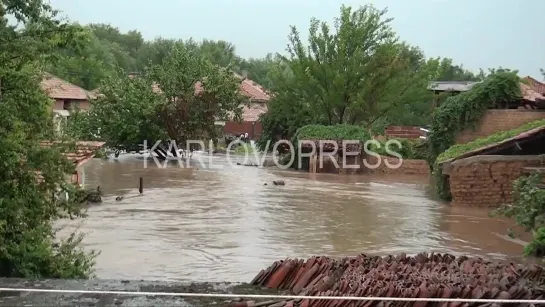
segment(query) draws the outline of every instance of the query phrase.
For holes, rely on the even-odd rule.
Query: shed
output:
[[[465,206],[488,207],[498,207],[511,201],[512,187],[514,181],[531,170],[538,171],[545,171],[545,121],[532,122],[533,128],[520,130],[512,136],[503,137],[507,131],[493,135],[486,139],[481,139],[449,149],[463,152],[455,157],[439,162],[443,174],[448,182],[453,204]],[[463,148],[475,148],[470,150],[464,151]]]

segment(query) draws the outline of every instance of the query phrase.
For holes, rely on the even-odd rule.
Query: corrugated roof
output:
[[[43,79],[41,83],[42,90],[46,92],[50,98],[56,99],[79,100],[88,100],[92,94],[84,89],[69,82],[65,80],[59,78],[48,73],[45,73]]]
[[[439,91],[447,91],[464,92],[469,90],[476,84],[481,82],[465,81],[434,81],[429,83],[428,90]]]

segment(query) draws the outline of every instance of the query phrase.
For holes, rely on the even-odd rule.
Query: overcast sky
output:
[[[394,17],[393,26],[402,39],[423,49],[427,56],[450,57],[470,70],[500,66],[519,70],[522,76],[529,75],[542,80],[539,68],[545,68],[545,17],[545,0],[417,0],[273,0],[154,0],[50,0],[54,7],[62,11],[64,16],[82,23],[109,23],[123,30],[138,29],[147,40],[161,36],[167,38],[223,39],[234,43],[238,54],[245,57],[261,57],[270,52],[284,52],[290,25],[296,25],[302,34],[306,34],[311,16],[326,21],[332,21],[338,14],[341,3],[356,7],[370,2],[379,8],[388,7],[390,17]]]

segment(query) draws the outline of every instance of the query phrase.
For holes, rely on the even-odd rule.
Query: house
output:
[[[248,104],[243,106],[242,107],[242,121],[240,122],[229,120],[225,121],[218,119],[215,123],[219,126],[223,126],[224,135],[233,137],[247,133],[250,139],[254,139],[259,137],[263,129],[261,124],[259,122],[260,115],[266,113],[268,109],[267,104],[270,99],[270,96],[264,88],[255,82],[237,74],[233,74],[240,80],[240,86],[239,90],[242,95],[248,98]],[[203,90],[200,82],[195,83],[195,92],[196,94]],[[161,91],[159,85],[155,84],[153,86],[153,91],[158,93]],[[131,73],[128,77],[133,78],[138,74],[136,73]]]
[[[68,114],[70,110],[74,108],[85,109],[89,109],[89,101],[94,95],[93,93],[88,91],[65,80],[59,78],[48,73],[46,73],[41,83],[42,90],[46,92],[50,98],[54,100],[53,111],[62,111],[58,114]],[[61,112],[66,111],[68,112]]]
[[[48,73],[45,73],[40,85],[43,91],[46,92],[49,97],[55,101],[51,109],[55,115],[58,130],[60,130],[62,121],[68,119],[70,115],[70,110],[76,108],[84,110],[88,110],[90,106],[89,100],[95,97],[95,94],[71,83]]]
[[[462,145],[470,150],[462,152],[453,158],[439,162],[444,178],[448,184],[454,206],[497,207],[512,201],[513,182],[520,177],[534,171],[545,172],[545,120],[539,120],[509,132],[500,132],[488,138],[489,142],[481,140]],[[462,147],[456,147],[452,151],[463,149]]]
[[[249,98],[249,104],[244,106],[242,112],[242,122],[230,121],[225,122],[224,128],[223,130],[225,135],[230,136],[236,136],[247,133],[250,139],[256,139],[261,135],[263,128],[258,118],[263,114],[267,112],[268,108],[267,104],[271,97],[263,87],[251,80],[241,77],[237,75],[237,77],[241,78],[240,93]]]
[[[92,142],[80,141],[75,144],[76,146],[74,151],[65,153],[65,157],[70,161],[74,163],[75,169],[74,173],[68,175],[70,176],[68,180],[71,183],[80,185],[84,183],[83,176],[83,169],[82,165],[94,157],[97,151],[103,147],[105,143],[103,142]],[[40,145],[43,147],[49,147],[53,145],[51,142],[42,142]],[[38,180],[42,180],[39,172],[37,172]]]
[[[545,83],[543,83],[529,76],[528,76],[524,78],[532,89],[540,94],[545,95]]]

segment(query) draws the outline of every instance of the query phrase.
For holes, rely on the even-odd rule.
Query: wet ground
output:
[[[507,229],[513,227],[511,222],[487,217],[490,210],[452,207],[430,199],[426,190],[428,178],[319,175],[267,168],[228,165],[224,156],[216,156],[204,166],[195,161],[191,162],[192,168],[183,168],[172,162],[165,168],[159,168],[150,160],[146,165],[139,155],[127,155],[115,160],[94,160],[85,165],[85,184],[89,187],[100,185],[104,193],[102,204],[91,206],[85,221],[70,221],[65,232],[77,228],[86,233],[85,241],[87,248],[101,251],[96,265],[98,278],[161,280],[169,281],[248,282],[261,270],[277,260],[289,257],[309,257],[313,255],[348,256],[363,253],[383,255],[405,252],[411,254],[430,251],[477,255],[495,259],[517,258],[522,252],[521,242],[506,238]],[[144,196],[138,196],[139,176],[144,178]],[[286,186],[273,186],[272,180],[285,180]],[[116,196],[124,196],[123,201],[115,201]]]

